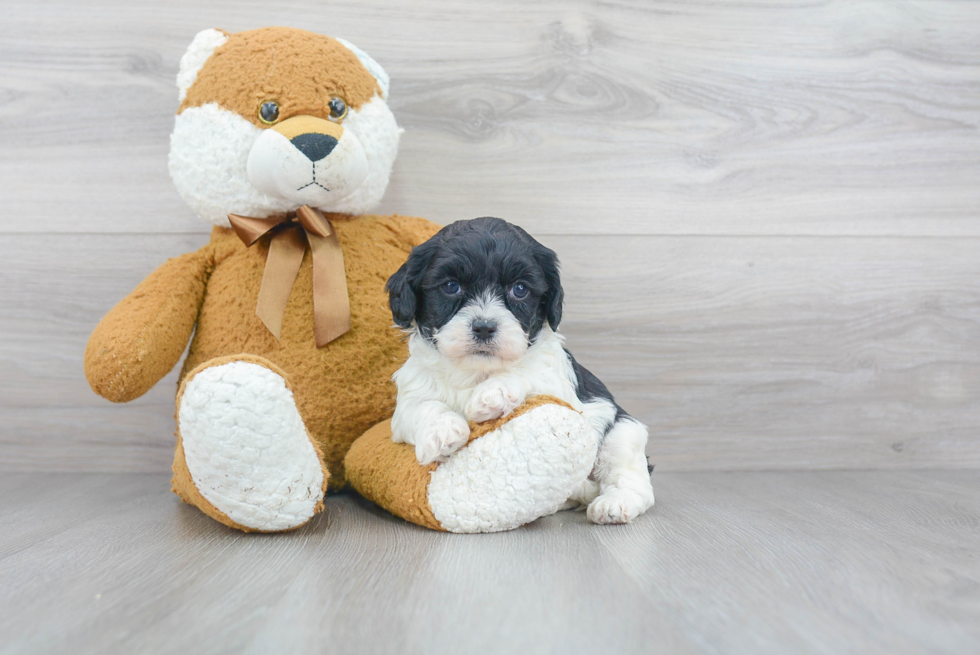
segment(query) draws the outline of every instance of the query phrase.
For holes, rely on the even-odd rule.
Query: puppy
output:
[[[607,388],[563,347],[563,338],[555,332],[561,320],[563,299],[557,256],[520,228],[500,219],[487,217],[453,223],[413,250],[407,262],[388,280],[386,287],[395,323],[409,333],[409,360],[394,374],[398,402],[392,419],[393,441],[413,444],[420,464],[443,460],[467,443],[470,431],[466,420],[480,422],[508,415],[528,397],[545,393],[560,398],[582,413],[602,436],[594,471],[567,503],[565,508],[586,505],[588,518],[595,523],[627,523],[655,503],[646,458],[647,428],[617,405]]]

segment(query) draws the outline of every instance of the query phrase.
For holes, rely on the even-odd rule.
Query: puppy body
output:
[[[509,414],[529,396],[545,394],[561,398],[583,414],[603,438],[592,475],[569,500],[568,506],[587,505],[589,519],[601,523],[627,522],[650,507],[654,500],[645,453],[647,429],[618,406],[605,386],[564,348],[564,339],[554,331],[560,321],[563,298],[556,255],[517,227],[499,219],[486,218],[454,223],[414,250],[407,263],[387,282],[395,322],[409,332],[409,359],[394,376],[398,392],[392,427],[394,441],[414,444],[420,464],[444,460],[469,440],[468,420],[480,422]]]

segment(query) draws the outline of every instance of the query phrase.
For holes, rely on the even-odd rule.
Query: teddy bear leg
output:
[[[584,482],[595,464],[600,435],[583,415],[558,398],[536,395],[505,417],[471,425],[470,441],[442,463],[419,465],[413,445],[392,441],[391,420],[377,425],[354,442],[344,460],[349,482],[362,496],[404,519],[431,529],[460,533],[493,532],[512,529],[560,510],[571,496],[586,504],[598,491]]]
[[[177,447],[172,488],[181,498],[220,522],[244,531],[274,532],[295,529],[305,524],[322,509],[327,476],[319,451],[307,432],[283,373],[268,361],[256,356],[242,355],[211,360],[192,370],[181,383],[177,399]]]
[[[567,499],[579,489],[595,463],[599,436],[585,418],[572,408],[546,400],[539,396],[506,417],[478,425],[480,436],[458,451],[431,473],[427,491],[427,499],[433,515],[445,530],[464,533],[509,530],[565,508]]]

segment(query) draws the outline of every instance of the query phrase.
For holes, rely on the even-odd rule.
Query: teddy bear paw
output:
[[[425,465],[435,462],[445,461],[447,457],[467,443],[470,435],[470,429],[466,420],[461,416],[453,412],[447,412],[440,415],[431,423],[423,428],[416,440],[416,456],[419,463]]]
[[[465,410],[466,418],[475,422],[481,422],[496,419],[507,415],[524,402],[524,395],[513,388],[504,381],[492,378],[477,387]]]
[[[180,398],[178,421],[185,461],[193,485],[214,509],[232,522],[247,529],[272,532],[292,529],[306,523],[322,507],[324,472],[318,455],[283,378],[264,366],[244,361],[235,361],[205,368],[189,379]]]

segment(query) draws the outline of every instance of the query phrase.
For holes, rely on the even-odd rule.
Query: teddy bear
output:
[[[321,506],[325,489],[344,486],[343,458],[352,440],[392,414],[394,393],[390,377],[404,358],[404,346],[387,310],[384,282],[403,263],[411,249],[439,229],[420,217],[366,215],[386,190],[401,133],[387,104],[389,78],[381,66],[351,43],[298,29],[266,28],[233,34],[210,28],[197,34],[181,60],[177,82],[180,102],[171,139],[169,169],[180,195],[200,217],[214,224],[209,243],[199,250],[165,262],[104,317],[91,336],[85,354],[85,373],[94,391],[113,402],[126,402],[141,396],[175,366],[193,335],[180,377],[176,415],[178,424],[173,489],[180,497],[221,522],[245,530],[277,531],[302,526]]]
[[[84,358],[85,375],[94,391],[112,402],[127,402],[144,394],[186,356],[179,378],[175,414],[177,426],[172,489],[182,499],[223,524],[245,531],[276,532],[300,528],[322,509],[325,491],[342,489],[350,481],[368,497],[412,521],[421,507],[438,508],[440,519],[426,527],[466,532],[507,529],[557,510],[588,474],[597,442],[575,410],[541,399],[481,430],[456,461],[425,469],[422,487],[380,466],[393,446],[388,425],[396,401],[391,375],[407,359],[406,345],[389,312],[384,282],[404,263],[410,251],[440,229],[421,217],[369,215],[387,188],[401,133],[387,104],[390,78],[378,63],[350,42],[298,29],[275,27],[230,34],[213,28],[198,33],[181,59],[177,83],[180,102],[170,143],[169,170],[178,192],[199,217],[214,224],[208,245],[162,264],[102,319],[89,339]],[[577,444],[573,449],[547,451],[548,471],[512,476],[514,462],[479,470],[481,442],[522,457],[524,445],[513,451],[515,433],[539,440],[557,430]],[[344,461],[353,442],[364,434],[360,455]],[[403,511],[388,498],[415,499],[420,503]]]

